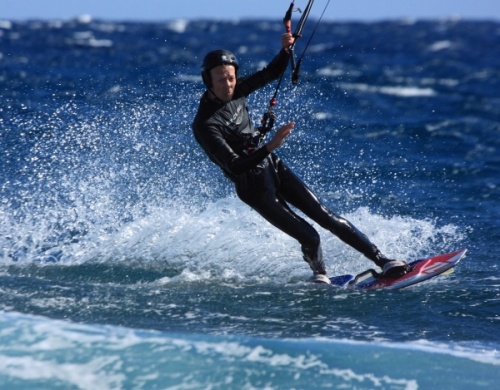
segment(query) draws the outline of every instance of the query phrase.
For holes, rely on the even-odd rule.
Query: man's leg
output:
[[[240,199],[251,207],[270,223],[285,233],[299,241],[303,254],[303,258],[309,265],[315,275],[326,275],[326,270],[322,254],[320,238],[318,233],[312,225],[291,210],[284,200],[279,197],[276,186],[276,179],[274,170],[271,166],[267,166],[267,168],[257,174],[248,174],[245,182],[241,185],[237,185],[237,193]]]
[[[287,204],[276,198],[268,199],[264,202],[254,201],[248,204],[270,223],[285,233],[299,241],[303,254],[303,258],[309,265],[314,274],[319,274],[326,275],[326,269],[323,259],[319,234],[310,224],[291,210]]]
[[[390,260],[380,252],[380,250],[360,231],[351,223],[346,219],[335,214],[322,205],[318,199],[306,185],[284,164],[280,160],[280,191],[286,201],[300,210],[306,215],[324,228],[328,230],[344,242],[363,254],[377,265],[382,267]]]

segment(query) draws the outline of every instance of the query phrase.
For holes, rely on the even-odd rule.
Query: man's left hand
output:
[[[295,39],[291,33],[283,33],[281,37],[281,44],[283,49],[288,50],[291,45],[293,44]]]

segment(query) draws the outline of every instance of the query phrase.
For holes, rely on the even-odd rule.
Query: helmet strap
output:
[[[207,92],[211,95],[210,99],[220,104],[222,104],[225,102],[221,100],[221,99],[217,97],[211,88],[207,88]]]

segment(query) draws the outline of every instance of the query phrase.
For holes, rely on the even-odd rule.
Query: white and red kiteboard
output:
[[[411,262],[412,270],[401,277],[396,278],[384,276],[372,269],[363,272],[357,275],[343,275],[330,278],[331,285],[337,287],[344,287],[367,290],[378,289],[400,289],[426,280],[441,274],[453,268],[463,257],[467,250],[463,249],[457,251]]]

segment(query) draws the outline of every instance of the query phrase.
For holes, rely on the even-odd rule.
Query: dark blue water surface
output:
[[[198,68],[206,51],[222,47],[237,53],[243,75],[261,68],[278,52],[283,28],[280,21],[172,21],[159,24],[81,20],[0,22],[0,388],[147,388],[312,388],[426,388],[490,388],[499,381],[500,275],[497,261],[500,250],[500,23],[484,21],[392,21],[372,23],[321,23],[304,60],[300,84],[292,86],[288,71],[278,95],[277,122],[297,121],[295,131],[278,152],[332,210],[348,218],[390,256],[410,260],[466,247],[469,252],[453,273],[404,290],[363,292],[318,287],[302,282],[310,275],[297,243],[268,224],[235,197],[231,185],[209,161],[192,138],[190,126],[203,90]],[[358,273],[371,266],[367,260],[334,237],[321,230],[329,274]],[[257,124],[274,91],[274,83],[249,98]],[[295,49],[300,54],[308,38],[307,32]]]

